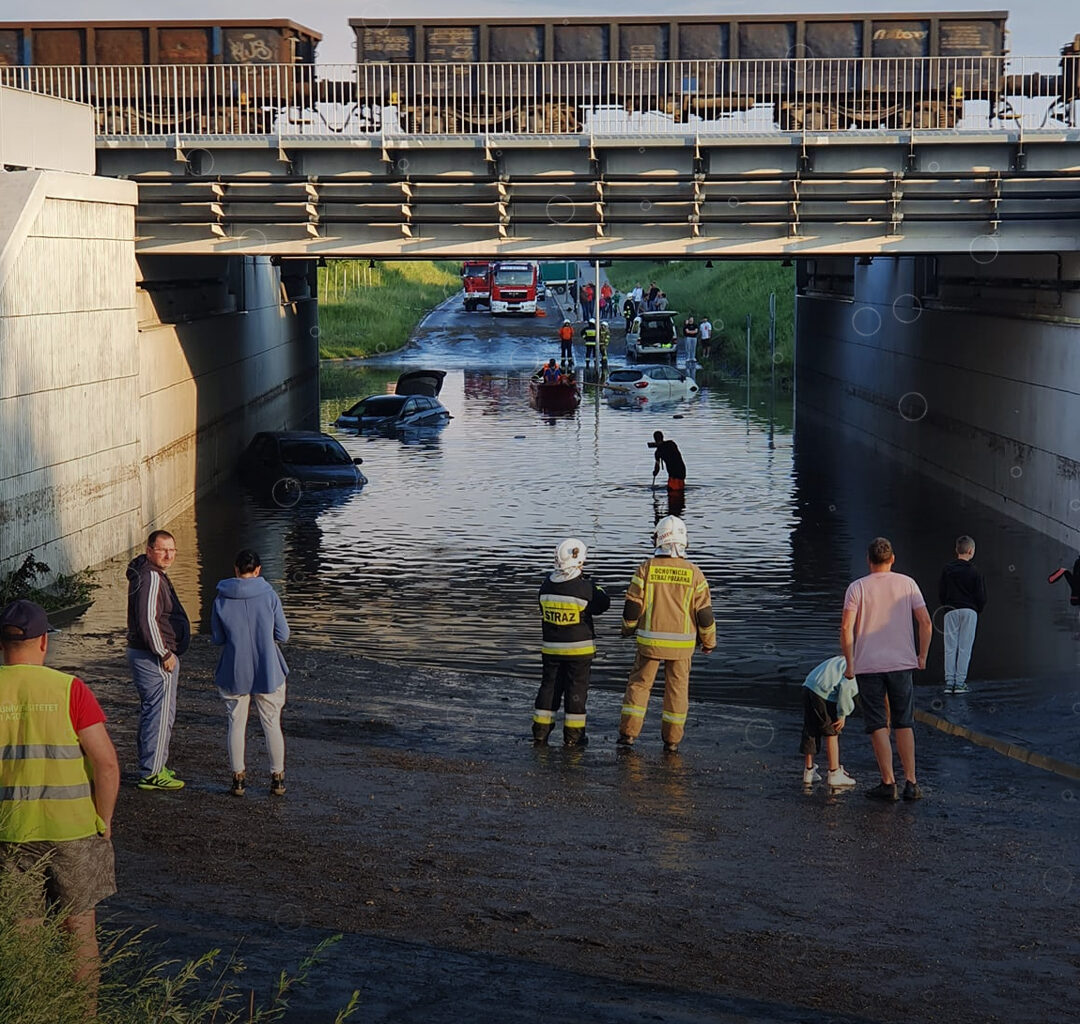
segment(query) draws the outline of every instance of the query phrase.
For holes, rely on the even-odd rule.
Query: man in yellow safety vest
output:
[[[47,857],[41,908],[64,908],[64,928],[72,935],[77,963],[76,979],[86,986],[92,1005],[96,998],[99,969],[95,906],[116,891],[111,823],[121,777],[116,752],[105,727],[105,717],[94,695],[80,678],[45,667],[50,625],[43,609],[32,602],[18,599],[0,611],[0,647],[3,657],[0,682],[0,869],[28,871]]]
[[[643,728],[649,695],[661,662],[666,666],[661,735],[666,753],[676,753],[683,736],[688,708],[688,688],[691,659],[698,644],[706,655],[716,647],[716,631],[708,584],[699,568],[685,558],[687,535],[683,520],[669,514],[656,525],[654,556],[638,566],[627,592],[623,609],[622,636],[636,636],[637,652],[624,696],[617,745],[624,748],[632,745]]]

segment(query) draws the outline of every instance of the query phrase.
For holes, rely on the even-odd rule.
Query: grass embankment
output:
[[[325,940],[291,973],[281,972],[271,992],[260,999],[241,986],[244,964],[216,949],[185,963],[175,960],[154,961],[143,935],[107,934],[102,943],[102,984],[96,994],[88,984],[74,981],[76,962],[71,939],[55,914],[34,922],[39,912],[35,902],[45,868],[43,864],[28,873],[0,872],[0,1019],[7,1024],[142,1024],[153,1021],[174,1024],[271,1024],[285,1020],[293,992],[306,983],[312,968],[324,960],[339,936]],[[339,1024],[352,1017],[359,1009],[359,993],[332,1019]]]
[[[747,314],[751,315],[751,380],[766,381],[773,375],[769,341],[769,294],[776,294],[776,376],[778,380],[790,380],[793,366],[795,270],[771,261],[717,261],[712,269],[700,261],[685,261],[653,263],[638,261],[616,261],[607,273],[620,292],[628,291],[638,282],[647,290],[653,280],[668,296],[668,308],[679,311],[677,322],[681,332],[681,320],[691,311],[699,321],[707,313],[714,327],[711,364],[744,377],[746,365],[745,344]]]
[[[409,261],[378,263],[370,269],[367,260],[332,261],[319,270],[319,338],[321,358],[369,357],[401,348],[425,314],[461,287],[458,264],[444,261]]]

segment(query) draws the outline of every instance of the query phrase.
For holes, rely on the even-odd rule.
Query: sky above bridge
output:
[[[136,11],[127,0],[37,0],[29,7],[14,0],[0,0],[0,20],[55,20],[283,18],[289,18],[323,33],[318,60],[328,63],[351,62],[353,55],[349,18],[384,19],[390,17],[507,15],[525,17],[617,13],[626,15],[665,14],[862,13],[944,10],[996,10],[1007,7],[1004,3],[951,1],[940,6],[928,0],[895,0],[857,3],[845,0],[673,0],[619,0],[606,9],[600,5],[585,6],[578,0],[471,0],[460,5],[434,0],[203,0],[141,0]],[[1075,0],[1026,0],[1012,8],[1009,20],[1011,52],[1017,55],[1046,56],[1058,54],[1060,47],[1080,31],[1080,7]]]

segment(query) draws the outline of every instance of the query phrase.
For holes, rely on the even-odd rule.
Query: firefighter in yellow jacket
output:
[[[685,524],[676,516],[666,516],[656,525],[655,554],[639,566],[626,593],[623,613],[622,636],[636,636],[637,651],[622,705],[618,746],[630,747],[643,728],[649,695],[661,661],[665,666],[665,684],[661,733],[666,753],[675,753],[683,736],[688,708],[688,688],[691,659],[698,644],[706,655],[716,647],[716,633],[709,587],[700,569],[685,558],[687,539]]]

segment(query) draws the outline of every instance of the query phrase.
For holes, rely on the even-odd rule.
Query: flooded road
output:
[[[528,376],[540,362],[559,352],[555,334],[563,316],[551,301],[546,318],[493,320],[486,312],[465,313],[458,297],[428,317],[411,347],[381,361],[325,368],[320,419],[324,427],[359,397],[386,391],[403,367],[439,367],[448,371],[441,398],[454,417],[440,434],[404,439],[338,434],[371,481],[362,491],[302,500],[296,507],[280,508],[232,487],[206,497],[171,527],[181,548],[172,576],[191,614],[206,630],[214,589],[239,547],[252,546],[262,554],[265,574],[280,591],[297,644],[348,651],[386,661],[534,677],[540,665],[536,590],[558,541],[579,536],[590,546],[588,570],[613,593],[613,610],[598,620],[597,686],[620,688],[633,658],[632,643],[618,638],[620,600],[636,564],[649,554],[652,524],[669,510],[666,488],[651,488],[652,453],[645,446],[657,428],[678,442],[689,468],[684,510],[693,558],[712,585],[719,634],[718,652],[694,659],[692,694],[737,704],[785,707],[798,699],[798,686],[813,664],[836,651],[840,607],[846,583],[865,571],[865,544],[875,534],[890,536],[898,553],[896,569],[916,576],[933,610],[939,573],[959,533],[973,534],[991,598],[975,644],[971,680],[995,680],[1001,702],[1038,686],[1067,709],[1074,700],[1079,628],[1064,585],[1046,586],[1048,570],[1075,557],[1061,545],[832,433],[827,424],[797,421],[789,395],[755,391],[700,373],[700,393],[687,402],[632,410],[612,408],[589,386],[576,414],[553,418],[529,408]],[[124,622],[121,559],[102,575],[107,587],[77,630],[117,629]],[[938,631],[925,680],[940,679],[942,648]],[[621,322],[613,325],[612,364],[621,364]]]

